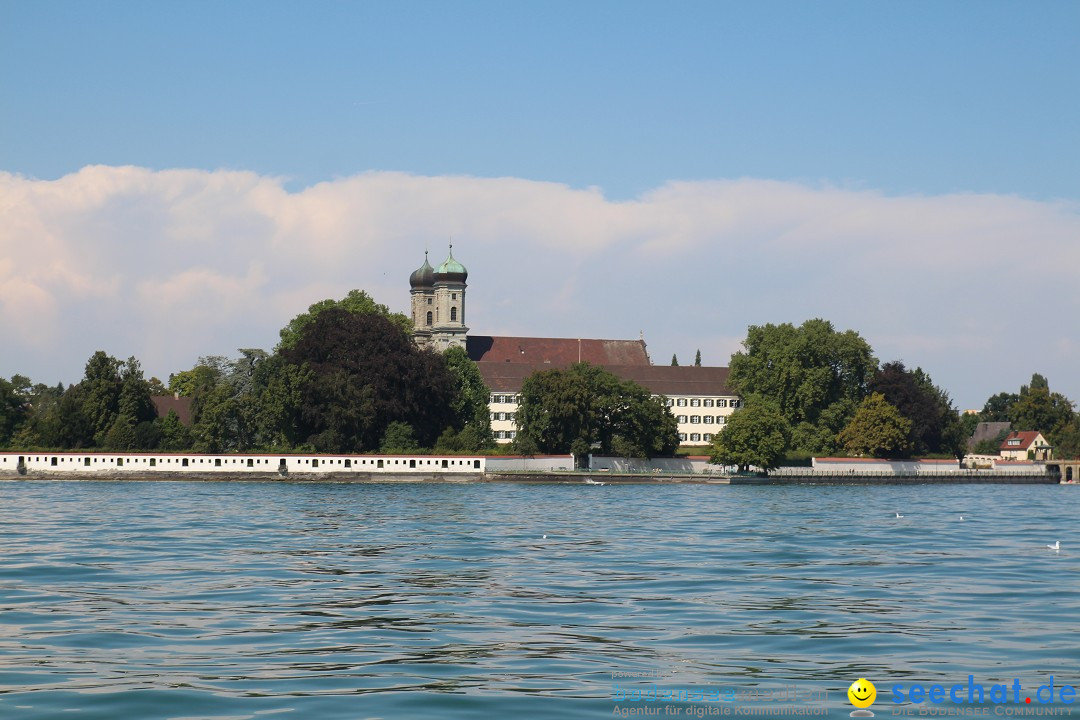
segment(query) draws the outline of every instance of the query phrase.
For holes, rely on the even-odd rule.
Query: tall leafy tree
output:
[[[933,384],[929,376],[919,368],[910,372],[900,360],[882,365],[869,384],[870,391],[882,394],[886,401],[910,421],[909,442],[911,450],[915,455],[944,454],[960,455],[963,451],[964,434],[958,414],[945,392]]]
[[[280,332],[281,341],[278,346],[279,350],[291,348],[299,341],[306,327],[314,321],[320,313],[332,309],[340,309],[358,315],[375,315],[388,319],[407,335],[413,331],[412,321],[403,313],[392,313],[386,305],[378,303],[364,291],[353,289],[341,300],[326,299],[311,305],[306,312],[298,315],[289,322]]]
[[[106,436],[113,426],[119,414],[120,391],[123,383],[120,373],[122,362],[101,351],[96,351],[86,363],[84,377],[80,383],[83,412],[90,421],[95,436],[95,444],[102,446],[106,444]]]
[[[879,393],[874,393],[862,401],[850,423],[840,434],[838,439],[846,451],[852,455],[893,458],[909,456],[912,448],[910,439],[911,421],[906,418]]]
[[[488,401],[490,393],[475,362],[470,359],[464,348],[456,346],[447,349],[442,355],[456,382],[456,391],[452,406],[455,417],[454,427],[461,429],[456,434],[456,444],[460,450],[473,452],[492,447],[494,442],[491,426]]]
[[[352,313],[338,307],[322,311],[307,325],[294,345],[281,351],[282,357],[291,364],[308,368],[312,376],[301,388],[300,433],[319,450],[348,452],[377,449],[390,423],[396,421],[410,423],[420,445],[430,446],[444,429],[454,423],[452,405],[457,385],[442,356],[418,349],[398,324],[381,315]]]
[[[27,414],[24,402],[17,392],[15,387],[12,383],[0,378],[0,447],[8,445],[13,435],[26,418]]]
[[[745,399],[744,405],[732,414],[722,432],[714,436],[711,455],[712,463],[724,465],[736,465],[743,472],[755,467],[767,470],[774,468],[787,449],[791,432],[790,424],[775,405],[757,396],[751,396]]]
[[[756,395],[775,406],[792,428],[806,422],[812,430],[827,411],[834,416],[838,410],[850,409],[867,395],[869,382],[877,368],[877,362],[868,343],[852,330],[838,332],[828,321],[812,318],[797,328],[791,324],[751,326],[743,343],[744,349],[732,355],[728,384],[741,395]],[[813,443],[817,433],[806,431],[797,433],[798,441]],[[797,446],[796,449],[815,452],[822,448],[814,446]]]
[[[622,380],[604,369],[585,363],[578,363],[565,370],[555,369],[535,373],[523,382],[517,416],[520,444],[544,453],[571,453],[583,459],[595,445],[602,454],[621,453],[648,457],[673,453],[678,444],[677,423],[660,398],[654,397],[644,388],[632,382]]]
[[[1048,383],[1041,375],[1034,374],[1031,386],[1022,386],[1018,398],[1009,408],[1008,417],[1014,430],[1034,430],[1049,435],[1069,424],[1073,419],[1073,403],[1062,394],[1050,391]]]

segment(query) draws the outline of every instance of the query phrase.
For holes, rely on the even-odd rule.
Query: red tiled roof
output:
[[[576,362],[588,362],[595,365],[634,365],[649,366],[650,362],[644,341],[622,340],[482,336],[468,336],[466,348],[469,356],[473,361],[537,364],[547,364],[564,367]]]
[[[152,396],[151,399],[159,417],[165,418],[170,411],[175,411],[178,417],[183,425],[190,425],[191,421],[191,398],[187,397],[175,397],[171,395],[164,395],[162,396]]]
[[[1006,436],[1001,445],[1000,450],[1012,451],[1028,449],[1041,434],[1037,431],[1019,431],[1013,432]],[[1017,439],[1021,441],[1019,445],[1014,444],[1010,446],[1009,441]]]

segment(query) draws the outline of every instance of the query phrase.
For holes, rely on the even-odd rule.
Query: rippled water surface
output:
[[[255,718],[265,715],[319,718],[480,717],[614,717],[613,710],[650,710],[685,717],[762,708],[760,701],[617,702],[625,689],[816,692],[828,717],[848,716],[847,687],[860,676],[878,683],[877,716],[903,711],[888,696],[893,684],[1011,683],[1017,677],[1031,691],[1054,675],[1058,684],[1080,684],[1080,532],[1076,526],[1080,488],[1056,486],[789,487],[126,482],[0,482],[0,718]]]

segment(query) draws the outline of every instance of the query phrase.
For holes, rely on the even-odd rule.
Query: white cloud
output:
[[[1043,372],[1054,387],[1080,401],[1080,378],[1076,378],[1080,209],[1076,202],[1042,202],[996,195],[886,196],[875,191],[750,179],[668,183],[628,202],[609,202],[600,191],[512,178],[422,177],[399,173],[366,173],[287,193],[283,179],[236,171],[168,170],[95,166],[50,182],[0,172],[0,331],[5,339],[0,374],[20,372],[45,381],[75,381],[93,350],[140,357],[149,373],[165,377],[205,354],[234,352],[238,346],[272,346],[282,325],[312,302],[360,287],[395,309],[407,308],[407,276],[429,248],[437,265],[452,234],[457,258],[470,268],[469,324],[475,333],[635,337],[643,329],[654,359],[664,363],[675,351],[685,363],[700,346],[708,362],[723,363],[749,324],[795,321],[821,315],[872,340],[880,357],[920,365],[967,406]]]

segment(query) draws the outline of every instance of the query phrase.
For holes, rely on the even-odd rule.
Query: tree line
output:
[[[120,360],[98,350],[87,361],[83,378],[69,387],[36,384],[22,374],[0,382],[0,446],[28,449],[82,449],[192,451],[198,452],[305,451],[336,453],[486,452],[494,449],[486,387],[478,369],[461,347],[439,353],[418,348],[411,340],[411,321],[355,289],[342,299],[317,302],[284,326],[275,350],[241,349],[239,357],[204,356],[191,368],[171,375],[167,387],[155,378],[145,379],[138,359]],[[978,422],[1009,421],[1013,430],[1040,430],[1062,458],[1080,455],[1080,420],[1070,399],[1050,391],[1048,380],[1037,374],[1017,393],[1001,392],[988,399],[981,413],[960,416],[949,397],[921,368],[909,369],[900,360],[880,364],[868,343],[855,331],[838,331],[826,320],[814,319],[801,324],[750,326],[742,349],[730,359],[729,387],[744,400],[712,442],[712,459],[725,464],[766,467],[815,455],[856,455],[880,457],[956,457],[965,455],[967,439]],[[572,453],[581,458],[592,452],[638,457],[670,456],[678,447],[677,423],[662,398],[601,368],[581,362],[568,368],[539,371],[526,379],[521,390],[514,450],[523,454]],[[151,397],[175,394],[190,399],[191,422],[185,425],[173,411],[159,418]],[[1000,436],[974,449],[996,454]]]
[[[743,398],[743,406],[730,417],[724,431],[715,436],[712,451],[714,461],[741,466],[775,467],[783,459],[827,455],[839,455],[896,458],[923,457],[962,457],[967,451],[966,442],[979,422],[1010,420],[1013,430],[1040,430],[1061,458],[1080,456],[1080,416],[1073,411],[1074,404],[1059,393],[1051,393],[1046,379],[1039,375],[1018,394],[1001,393],[990,398],[981,413],[960,415],[945,392],[920,368],[908,369],[901,360],[880,364],[868,343],[856,331],[838,331],[826,320],[812,319],[797,327],[790,324],[750,326],[742,350],[731,356],[729,386]],[[1002,436],[980,449],[997,455]]]
[[[121,361],[98,350],[87,362],[83,378],[69,387],[34,384],[23,375],[0,383],[0,444],[20,448],[192,451],[196,452],[307,451],[334,453],[381,452],[413,452],[424,448],[447,452],[478,452],[493,447],[487,391],[477,368],[460,347],[440,353],[419,349],[412,341],[409,319],[374,302],[366,293],[353,290],[345,299],[317,302],[281,330],[281,341],[273,352],[243,348],[238,358],[201,357],[194,367],[171,375],[167,387],[155,379],[146,380],[137,358]],[[190,398],[191,422],[186,426],[174,412],[158,418],[151,396],[175,394]]]

